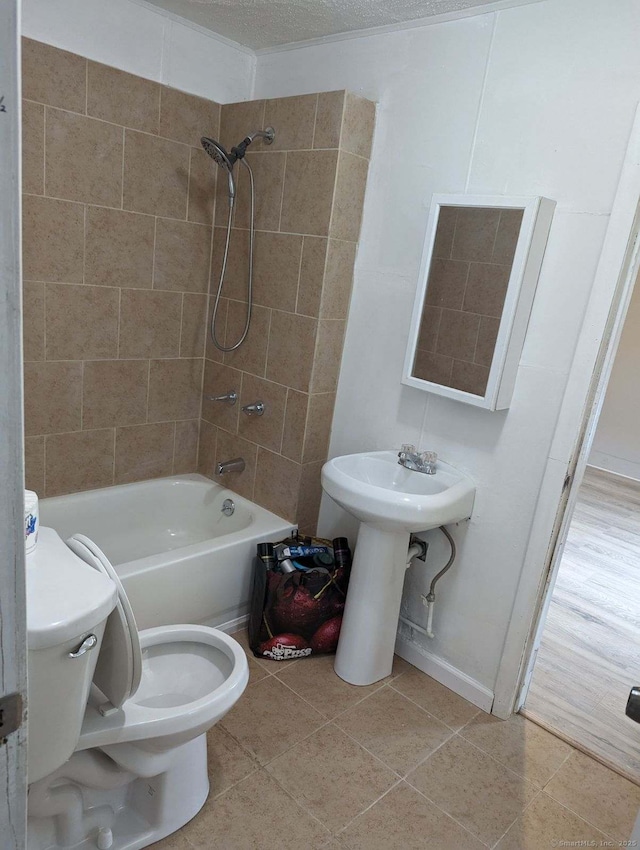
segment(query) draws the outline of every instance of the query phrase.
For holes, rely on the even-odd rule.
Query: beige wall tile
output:
[[[314,139],[313,148],[339,148],[345,98],[345,91],[333,91],[318,94]]]
[[[342,355],[345,326],[345,321],[327,320],[321,320],[318,324],[318,331],[315,350],[311,388],[312,393],[334,393],[337,387]]]
[[[429,272],[425,303],[434,306],[460,310],[464,300],[465,289],[469,272],[469,263],[433,258]]]
[[[216,299],[213,293],[209,298],[209,303],[206,333],[205,352],[206,358],[218,363],[223,363],[224,359],[224,353],[214,344],[212,331],[213,315],[216,304]],[[221,297],[219,301],[218,307],[215,319],[215,331],[217,340],[220,344],[224,344],[226,333],[226,327],[228,308],[228,299]]]
[[[427,836],[429,850],[480,850],[485,846],[423,796],[403,782],[394,788],[347,826],[343,834],[352,850],[388,850],[390,837],[404,850],[423,850]]]
[[[450,385],[455,388],[480,396],[485,396],[489,374],[489,370],[487,367],[465,361],[454,359],[453,362]]]
[[[302,534],[316,535],[317,530],[317,524],[322,495],[321,478],[321,471],[325,461],[303,464],[300,479],[297,519]]]
[[[276,514],[290,521],[295,522],[301,466],[295,462],[261,447],[258,450],[254,496],[256,502]]]
[[[42,195],[44,190],[44,105],[23,100],[22,105],[22,191],[33,194]]]
[[[491,847],[500,838],[536,795],[537,789],[458,736],[449,740],[407,777],[407,781],[421,792],[483,842]]]
[[[340,143],[341,148],[352,153],[366,158],[370,158],[375,121],[376,107],[375,103],[347,91],[342,132]]]
[[[511,267],[516,249],[521,227],[523,215],[523,210],[501,210],[500,215],[500,220],[495,242],[493,247],[492,262],[504,264]]]
[[[357,243],[330,239],[328,246],[320,315],[323,319],[346,319],[348,314],[351,295]]]
[[[329,445],[335,400],[335,393],[322,393],[310,395],[303,455],[303,463],[326,459]]]
[[[496,237],[500,216],[500,210],[483,208],[458,208],[456,226],[451,255],[453,259],[481,262],[490,262]]]
[[[309,390],[312,373],[317,324],[315,319],[274,310],[272,314],[266,375],[268,379],[304,392]]]
[[[46,306],[46,360],[100,359],[118,357],[118,318],[119,290],[108,287],[82,286],[48,283],[45,290]]]
[[[317,317],[320,313],[328,240],[323,237],[304,236],[303,241],[303,248],[296,308],[297,313],[308,316]]]
[[[152,360],[150,365],[149,382],[148,421],[151,422],[192,419],[200,416],[203,362],[201,358],[183,359],[172,359]]]
[[[277,131],[270,150],[288,150],[311,149],[313,141],[317,95],[311,94],[265,100],[264,126],[271,126]]]
[[[39,361],[44,359],[44,283],[24,281],[23,286],[23,354],[25,361]]]
[[[291,312],[295,312],[303,237],[294,235],[262,232],[257,232],[255,236],[254,265],[254,303]]]
[[[277,231],[279,227],[279,221],[282,193],[282,184],[285,166],[285,153],[277,152],[260,152],[252,151],[245,156],[254,174],[255,192],[255,227],[260,230]],[[238,165],[234,171],[236,183],[236,197],[234,217],[234,226],[248,229],[250,222],[250,184],[247,171],[244,167]],[[216,224],[226,227],[228,218],[228,181],[222,176],[217,185]]]
[[[197,147],[202,136],[209,136],[218,137],[220,118],[220,107],[217,103],[162,85],[161,92],[160,125],[159,134],[167,138]]]
[[[46,195],[55,197],[114,207],[122,207],[122,160],[123,130],[113,124],[47,107],[46,112],[45,187]]]
[[[281,454],[295,461],[301,462],[304,440],[309,399],[309,395],[289,388],[287,393]]]
[[[248,280],[249,234],[247,230],[232,228],[231,232],[222,293],[225,298],[247,302]],[[219,285],[227,233],[226,227],[214,227],[210,284],[210,291],[212,295],[216,295]]]
[[[417,345],[419,349],[433,352],[436,348],[441,316],[441,308],[424,304]]]
[[[419,348],[416,352],[413,367],[412,374],[416,377],[446,386],[450,386],[453,361],[452,357],[445,357],[436,353],[427,351]]]
[[[463,309],[470,312],[501,318],[509,280],[510,270],[508,266],[485,263],[475,263],[471,262],[466,288]]]
[[[83,283],[84,232],[84,207],[79,204],[25,195],[23,199],[23,273],[24,279]]]
[[[437,344],[437,353],[446,356],[472,361],[474,356],[480,321],[480,316],[475,314],[463,312],[456,310],[443,309],[441,318]]]
[[[25,98],[80,113],[84,113],[86,96],[86,62],[85,58],[27,38],[22,38],[22,93]]]
[[[78,430],[81,425],[82,363],[78,362],[24,363],[24,394],[25,432],[27,436]]]
[[[238,144],[249,134],[263,128],[264,110],[264,100],[259,100],[221,105],[220,128],[220,139],[223,145],[229,150],[234,146]]]
[[[123,289],[121,292],[119,354],[123,358],[144,358],[177,357],[179,353],[181,322],[182,296],[178,293]]]
[[[204,353],[205,338],[207,315],[207,295],[184,293],[183,298],[182,321],[180,345],[180,357],[202,357]]]
[[[334,151],[299,151],[287,154],[287,160],[280,226],[281,231],[324,236],[328,235],[331,218],[331,212],[338,154]]]
[[[211,228],[203,225],[160,218],[156,222],[155,260],[154,265],[154,288],[159,289],[208,293],[210,253],[211,249]]]
[[[338,167],[331,218],[330,235],[335,238],[353,241],[357,241],[359,238],[368,170],[368,161],[345,151],[341,151],[339,156]]]
[[[158,133],[160,94],[160,87],[157,83],[99,63],[88,61],[87,76],[87,115],[134,129],[152,133]]]
[[[89,361],[84,364],[83,397],[83,429],[92,429],[139,424],[146,422],[149,363],[143,360],[107,360],[103,361]]]
[[[205,359],[202,411],[202,418],[234,434],[238,432],[238,420],[241,406],[237,402],[233,405],[225,402],[211,400],[207,397],[226,395],[234,391],[240,396],[242,380],[242,373],[237,370]]]
[[[126,129],[125,136],[123,204],[125,209],[181,219],[185,219],[186,215],[190,150],[185,145]]]
[[[202,149],[191,148],[190,155],[188,209],[187,216],[188,220],[211,226],[213,222],[213,217],[216,194],[217,166]]]
[[[102,429],[72,433],[51,435],[46,438],[46,495],[51,496],[110,486],[113,482],[114,454],[114,429]]]
[[[198,453],[199,421],[198,419],[176,422],[173,470],[173,474],[184,474],[196,472],[198,467]]]
[[[154,231],[155,222],[152,216],[99,207],[89,206],[87,210],[86,227],[86,247],[85,280],[90,284],[143,288],[152,286]]]
[[[175,423],[165,423],[140,425],[116,429],[115,456],[115,483],[117,484],[166,476],[172,474]]]
[[[269,329],[271,318],[271,311],[265,307],[253,306],[251,324],[247,337],[240,348],[224,355],[224,364],[243,370],[260,377],[265,376],[265,370],[267,354],[267,346],[269,342]],[[230,346],[240,339],[243,330],[245,326],[247,305],[241,302],[229,301],[228,308],[226,338],[226,345]]]
[[[484,366],[490,367],[492,362],[498,332],[500,323],[500,319],[483,316],[481,318],[474,360],[477,363]]]
[[[436,232],[436,236],[434,241],[433,256],[439,258],[446,259],[450,259],[452,249],[457,217],[457,207],[448,206],[444,206],[440,208]]]
[[[216,456],[217,427],[204,420],[200,420],[200,431],[198,451],[197,471],[201,474],[213,479],[215,470]]]
[[[44,450],[45,440],[44,436],[25,437],[25,488],[35,491],[41,498],[45,493],[44,471]]]
[[[245,469],[241,472],[232,472],[219,476],[213,475],[214,479],[223,486],[228,487],[248,499],[253,499],[254,486],[256,471],[257,446],[238,436],[229,433],[218,427],[215,459],[216,463],[242,457],[245,461]],[[211,471],[215,474],[215,462]]]
[[[260,401],[265,405],[265,413],[261,416],[249,416],[241,411],[239,416],[238,433],[247,439],[275,452],[280,452],[281,449],[287,389],[283,386],[244,373],[242,377],[242,388],[239,405],[240,407]]]

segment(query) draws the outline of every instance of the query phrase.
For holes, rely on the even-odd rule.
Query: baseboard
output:
[[[640,465],[636,463],[604,454],[593,452],[586,467],[615,477],[624,479],[637,484],[640,480]]]
[[[453,666],[403,637],[398,636],[396,640],[395,649],[396,654],[437,681],[486,712],[490,712],[494,698],[493,692]]]
[[[248,613],[232,619],[224,623],[213,626],[217,629],[228,634],[232,634],[245,628],[249,620],[249,615]],[[203,625],[210,625],[210,623],[206,623]]]

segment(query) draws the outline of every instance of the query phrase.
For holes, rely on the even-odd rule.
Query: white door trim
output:
[[[0,453],[0,697],[17,692],[26,702],[26,615],[25,602],[23,438],[20,225],[21,154],[20,147],[20,85],[19,0],[0,3],[0,95],[4,109],[0,114]],[[0,743],[0,833],[3,850],[22,850],[26,845],[26,725],[23,720],[22,726]]]
[[[506,719],[514,709],[533,647],[545,600],[555,579],[578,487],[583,475],[588,453],[588,436],[601,406],[635,281],[638,263],[637,235],[640,224],[638,213],[640,194],[640,109],[637,110],[592,290],[572,365],[532,524],[532,528],[496,680],[493,713]]]

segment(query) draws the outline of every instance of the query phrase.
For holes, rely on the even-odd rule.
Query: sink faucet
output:
[[[216,466],[216,475],[224,475],[233,472],[242,472],[245,468],[245,460],[241,457],[240,457],[229,460],[218,462]]]
[[[432,475],[436,473],[437,454],[432,451],[417,452],[415,446],[411,444],[403,444],[401,450],[398,454],[398,463],[406,468],[410,470]]]

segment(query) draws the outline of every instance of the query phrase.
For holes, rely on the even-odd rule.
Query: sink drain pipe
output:
[[[445,526],[440,526],[440,531],[444,534],[448,541],[451,549],[450,556],[446,564],[435,576],[432,580],[430,585],[429,592],[426,596],[422,596],[423,603],[427,609],[427,624],[426,628],[405,617],[400,614],[399,620],[420,633],[430,638],[434,638],[435,634],[433,631],[433,618],[435,602],[435,587],[437,583],[453,565],[456,557],[456,548],[455,543],[451,535]],[[413,558],[422,554],[423,559],[426,550],[421,548],[422,541],[415,542],[415,538],[411,544],[408,551],[408,566]],[[417,548],[418,551],[413,551]]]

